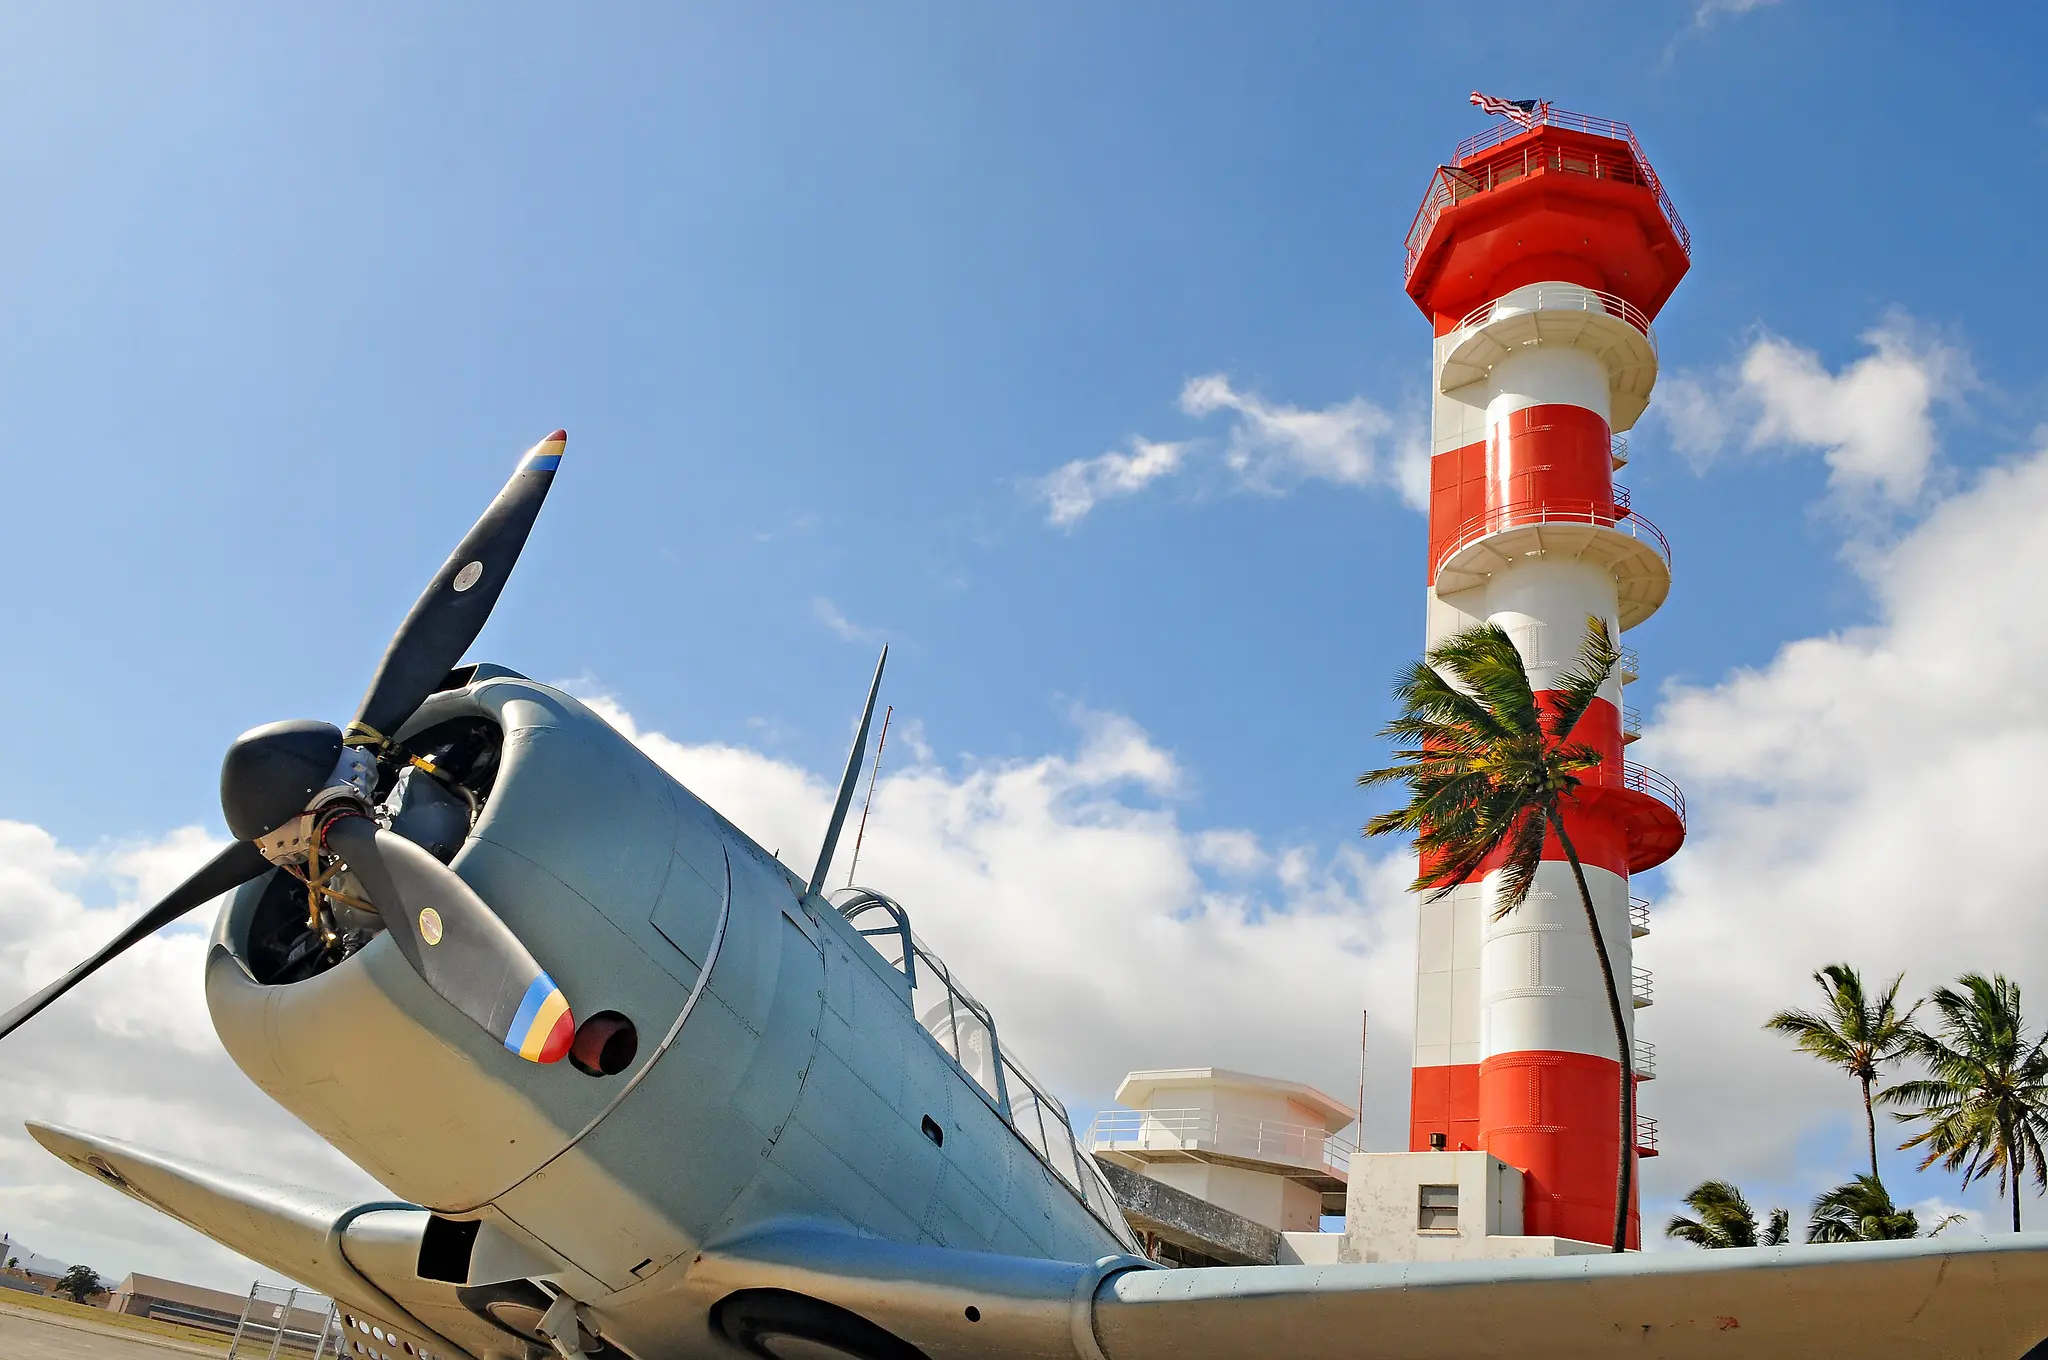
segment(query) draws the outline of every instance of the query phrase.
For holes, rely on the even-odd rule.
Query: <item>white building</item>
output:
[[[1102,1111],[1088,1133],[1089,1151],[1280,1233],[1317,1232],[1322,1215],[1344,1213],[1348,1165],[1357,1145],[1339,1132],[1356,1122],[1353,1109],[1308,1085],[1219,1068],[1204,1067],[1131,1072],[1119,1086],[1115,1099],[1126,1108]]]

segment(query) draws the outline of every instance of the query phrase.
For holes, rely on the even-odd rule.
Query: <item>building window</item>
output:
[[[1458,1185],[1423,1185],[1419,1187],[1417,1231],[1426,1232],[1454,1233],[1458,1231]]]

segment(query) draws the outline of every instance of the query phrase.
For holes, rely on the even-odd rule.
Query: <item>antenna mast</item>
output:
[[[1363,1120],[1366,1080],[1367,1059],[1369,1052],[1369,1009],[1362,1011],[1361,1034],[1361,1055],[1355,1141],[1359,1148],[1363,1149]]]
[[[807,887],[807,896],[816,896],[822,892],[857,782],[857,778],[864,758],[875,703],[886,664],[888,649],[886,645],[882,649],[839,789],[824,840]]]
[[[874,764],[871,769],[870,786],[864,801],[863,811],[851,860],[847,887],[853,886],[866,826],[874,795],[891,719],[893,715],[893,704],[885,708],[885,718],[876,749]]]

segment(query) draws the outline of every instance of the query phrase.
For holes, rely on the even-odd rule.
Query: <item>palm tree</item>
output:
[[[1865,1109],[1871,1178],[1879,1178],[1872,1089],[1883,1066],[1903,1056],[1913,1033],[1911,1021],[1919,1003],[1901,1013],[1896,1002],[1903,974],[1874,996],[1867,992],[1859,972],[1847,964],[1833,963],[1812,975],[1827,999],[1822,1011],[1784,1010],[1767,1020],[1765,1028],[1793,1037],[1799,1049],[1847,1071],[1860,1081]]]
[[[1397,741],[1396,764],[1360,775],[1360,786],[1404,783],[1411,797],[1405,806],[1374,816],[1363,829],[1366,835],[1413,834],[1423,866],[1411,889],[1441,900],[1497,853],[1504,859],[1493,917],[1497,922],[1523,904],[1533,887],[1548,835],[1554,833],[1572,870],[1605,986],[1621,1073],[1618,1114],[1620,1129],[1612,1251],[1624,1252],[1634,1159],[1635,1085],[1626,1014],[1582,864],[1565,824],[1564,809],[1575,801],[1582,774],[1602,762],[1599,750],[1572,739],[1578,724],[1612,673],[1620,655],[1605,621],[1591,616],[1576,659],[1546,703],[1538,704],[1521,656],[1506,631],[1489,623],[1455,633],[1406,670],[1394,689],[1402,710],[1379,734]]]
[[[1917,1217],[1911,1209],[1897,1209],[1877,1176],[1856,1175],[1851,1181],[1823,1193],[1813,1203],[1807,1237],[1808,1243],[1830,1243],[1914,1238],[1920,1235]]]
[[[1684,1203],[1698,1215],[1697,1219],[1675,1214],[1666,1225],[1665,1236],[1709,1249],[1780,1245],[1789,1239],[1789,1212],[1781,1208],[1772,1208],[1767,1226],[1760,1234],[1750,1205],[1737,1187],[1728,1181],[1704,1181],[1684,1198]]]
[[[1915,1031],[1909,1052],[1929,1069],[1926,1079],[1904,1082],[1878,1094],[1878,1102],[1907,1108],[1895,1112],[1900,1121],[1926,1119],[1930,1125],[1901,1147],[1927,1146],[1921,1170],[1940,1159],[1946,1171],[1962,1173],[1963,1184],[1995,1174],[2001,1195],[2010,1187],[2013,1231],[2021,1230],[2020,1185],[2030,1167],[2037,1187],[2048,1186],[2048,1157],[2044,1157],[2043,1139],[2048,1136],[2048,1034],[2030,1039],[2025,1032],[2019,987],[2000,974],[1988,979],[1972,972],[1959,979],[1958,988],[1940,987],[1928,998],[1938,1017],[1938,1034]]]

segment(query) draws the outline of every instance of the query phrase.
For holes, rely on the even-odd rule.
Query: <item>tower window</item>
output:
[[[1419,1232],[1445,1232],[1454,1233],[1458,1231],[1458,1201],[1459,1187],[1454,1184],[1444,1185],[1421,1185],[1419,1189],[1417,1226]]]

